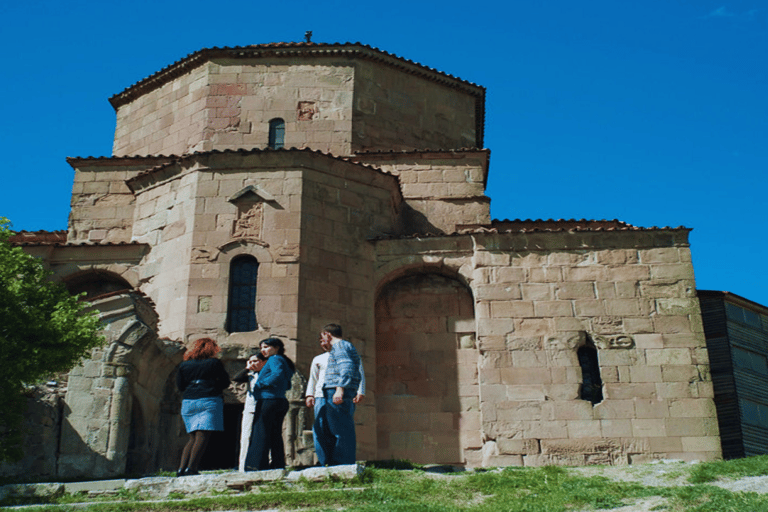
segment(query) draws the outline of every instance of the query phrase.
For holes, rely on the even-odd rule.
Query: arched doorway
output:
[[[455,279],[437,274],[427,273],[403,277],[386,285],[379,294],[376,306],[376,350],[377,372],[376,384],[378,459],[405,459],[418,463],[463,464],[466,460],[468,429],[479,430],[473,418],[479,419],[477,389],[477,351],[475,347],[475,329],[473,299],[469,290]]]

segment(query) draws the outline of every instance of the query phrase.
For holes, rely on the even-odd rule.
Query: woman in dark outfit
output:
[[[291,378],[295,370],[295,365],[284,353],[284,343],[278,338],[267,338],[260,343],[262,354],[267,357],[267,362],[261,370],[258,379],[253,386],[253,396],[257,400],[251,437],[245,462],[245,471],[285,468],[285,457],[282,433],[282,425],[289,406],[285,394],[291,386]]]
[[[184,361],[178,366],[176,380],[178,389],[182,392],[182,415],[186,429],[190,437],[183,450],[177,476],[197,475],[200,461],[207,445],[212,431],[223,431],[223,400],[222,391],[230,385],[230,379],[221,361],[214,356],[221,350],[214,340],[206,337],[196,341],[194,348],[184,355]]]

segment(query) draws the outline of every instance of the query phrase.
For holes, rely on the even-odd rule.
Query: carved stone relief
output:
[[[238,219],[234,222],[233,229],[232,238],[238,238],[261,239],[263,217],[264,203],[254,203],[239,205],[238,212]]]

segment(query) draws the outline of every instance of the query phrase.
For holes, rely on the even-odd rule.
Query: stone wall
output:
[[[483,446],[476,459],[466,458],[469,465],[617,464],[637,462],[655,458],[712,459],[721,455],[708,364],[685,230],[651,230],[639,232],[482,234],[471,235],[474,250],[459,241],[453,252],[436,241],[377,241],[381,279],[398,274],[398,265],[412,272],[425,271],[459,274],[467,280],[475,299],[480,405]],[[585,378],[576,352],[580,347],[593,344],[597,351],[603,398],[594,404],[581,396]],[[423,255],[432,249],[434,257],[413,257],[417,250]],[[461,377],[471,386],[473,376]]]
[[[477,103],[484,101],[481,88],[462,85],[447,80],[431,81],[416,73],[404,73],[399,69],[366,60],[358,62],[355,80],[354,127],[352,149],[356,152],[371,150],[395,151],[421,149],[433,149],[474,148],[479,146]]]
[[[275,117],[285,120],[285,147],[307,147],[335,154],[349,154],[351,133],[353,68],[347,59],[317,58],[312,64],[298,65],[286,59],[274,58],[270,62],[220,59],[208,62],[117,109],[117,126],[113,151],[116,156],[137,155],[185,154],[198,151],[251,148],[266,148],[268,141],[269,121]]]
[[[364,153],[353,156],[355,160],[375,166],[398,177],[408,210],[404,215],[403,232],[407,235],[415,233],[453,233],[468,225],[486,225],[490,223],[490,199],[485,194],[485,185],[488,173],[489,154],[487,150],[473,151],[435,151],[376,153]]]

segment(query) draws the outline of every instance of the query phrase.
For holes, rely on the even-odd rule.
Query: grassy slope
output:
[[[361,478],[348,482],[332,481],[289,484],[282,482],[262,486],[244,494],[225,494],[189,499],[152,502],[135,493],[109,498],[110,502],[67,495],[57,500],[57,506],[34,507],[34,511],[71,509],[67,504],[86,501],[94,505],[86,509],[102,512],[123,511],[200,511],[284,509],[365,511],[390,512],[483,511],[538,512],[608,510],[656,497],[657,501],[652,510],[676,512],[723,512],[727,511],[768,512],[768,496],[751,492],[733,492],[711,485],[715,480],[768,475],[768,455],[744,459],[697,464],[666,465],[664,476],[669,484],[643,485],[643,475],[656,470],[652,465],[623,468],[605,467],[599,468],[589,467],[589,472],[557,467],[529,468],[512,468],[445,475],[430,473],[417,468],[407,470],[386,468],[372,463]],[[634,480],[618,480],[604,476],[619,474],[634,475]]]

